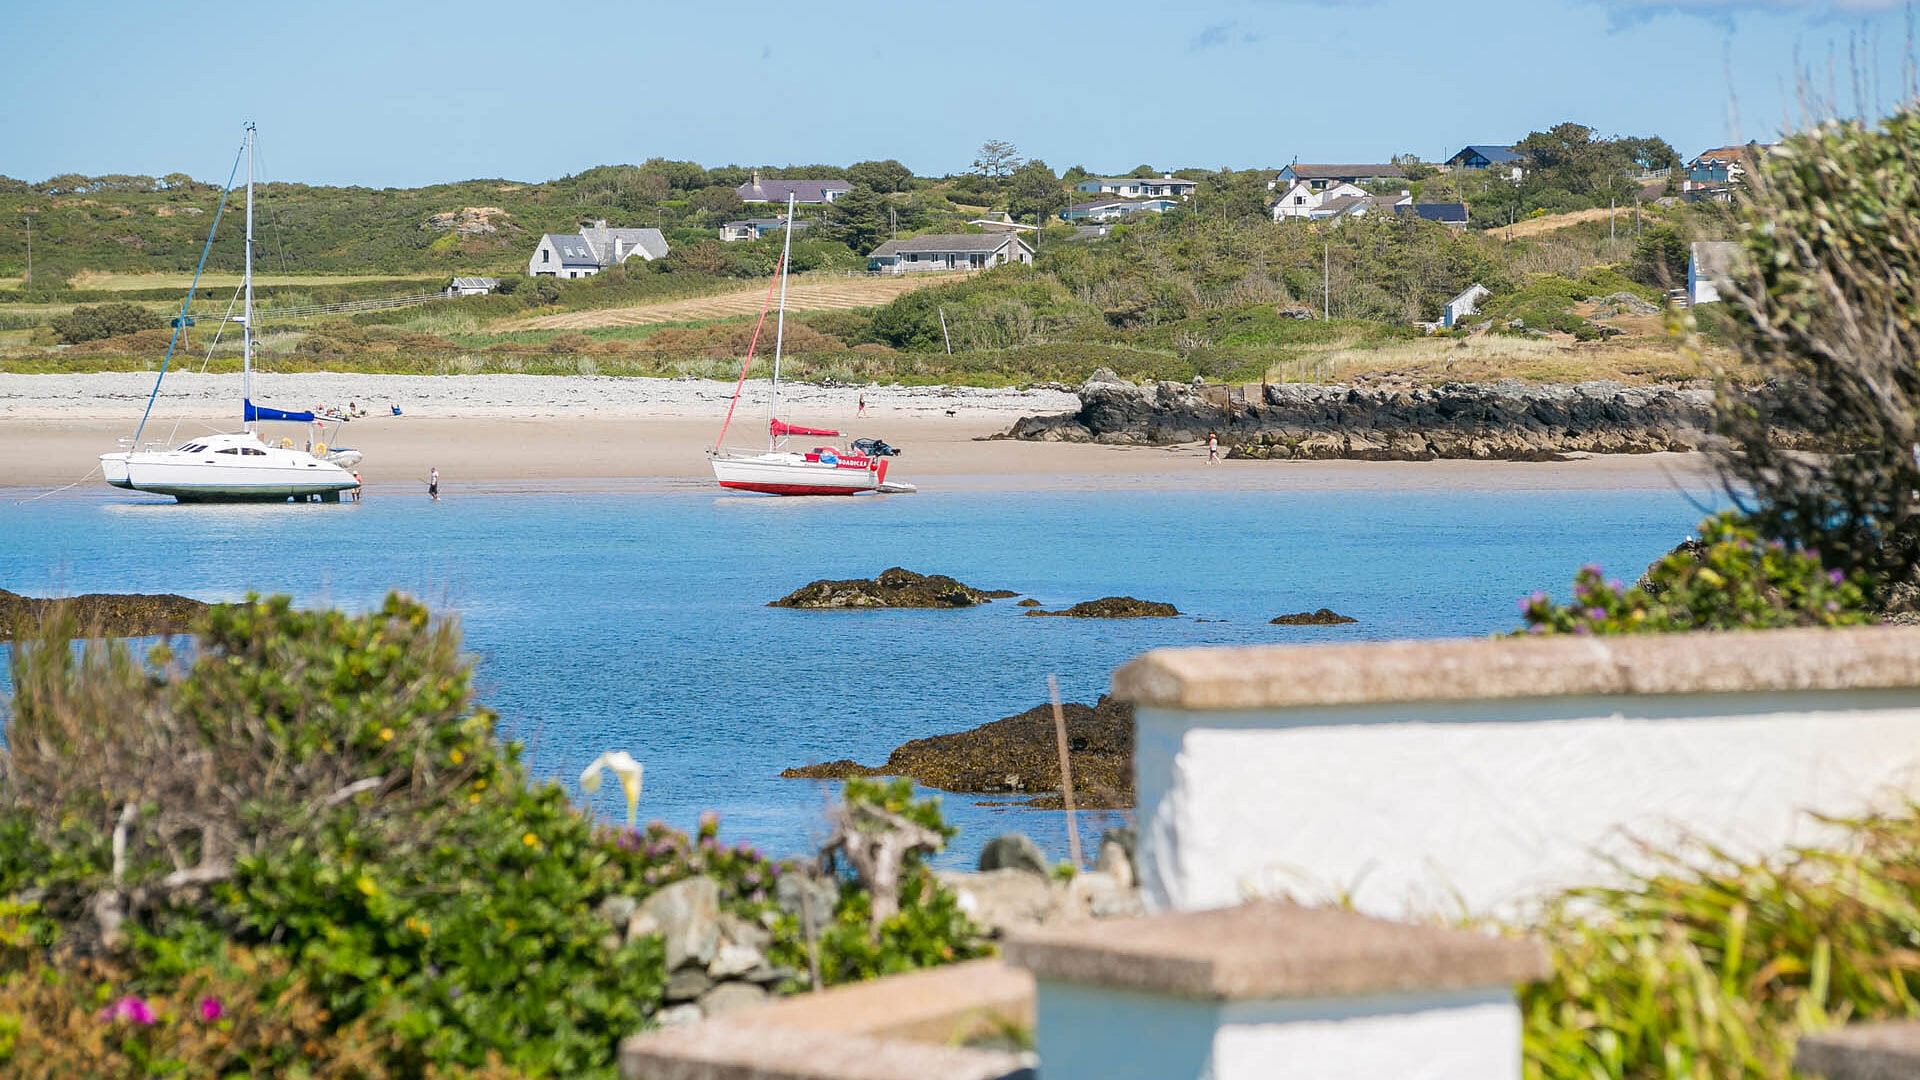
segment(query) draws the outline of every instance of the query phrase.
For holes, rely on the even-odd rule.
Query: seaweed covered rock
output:
[[[945,575],[925,575],[896,567],[886,570],[874,579],[819,580],[812,582],[769,604],[773,607],[805,609],[959,608],[989,603],[994,595],[967,585]]]
[[[1181,613],[1171,604],[1117,596],[1082,602],[1060,611],[1029,610],[1024,613],[1029,616],[1047,616],[1089,618],[1117,618],[1176,617]]]
[[[784,770],[782,777],[826,779],[879,775],[910,777],[922,785],[956,793],[1038,795],[1035,806],[1059,806],[1060,769],[1051,705],[1044,705],[965,731],[913,740],[895,749],[882,766],[870,767],[847,760]],[[1077,805],[1086,808],[1125,808],[1133,804],[1133,706],[1104,695],[1094,707],[1072,702],[1063,706]]]
[[[1298,626],[1319,626],[1352,624],[1357,623],[1357,619],[1335,612],[1328,608],[1323,607],[1313,611],[1279,615],[1269,622],[1273,625]]]
[[[68,605],[80,634],[113,637],[133,637],[183,633],[208,607],[207,603],[175,594],[115,594],[91,593],[69,598],[52,599],[34,598],[0,589],[0,641],[31,634],[58,605]]]

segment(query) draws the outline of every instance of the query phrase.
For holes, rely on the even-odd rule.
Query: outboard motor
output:
[[[856,439],[851,444],[851,448],[855,451],[873,457],[885,457],[896,456],[902,451],[880,439]]]

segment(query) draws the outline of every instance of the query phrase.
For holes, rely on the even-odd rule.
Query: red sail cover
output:
[[[773,437],[800,436],[833,437],[839,436],[841,432],[834,430],[812,428],[789,424],[775,419],[770,421],[770,432]]]

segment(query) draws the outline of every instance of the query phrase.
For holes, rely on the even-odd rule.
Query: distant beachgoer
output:
[[[1210,431],[1207,438],[1208,458],[1208,464],[1217,463],[1221,460],[1219,450],[1217,433]]]
[[[430,497],[436,502],[439,498],[439,487],[440,479],[437,467],[430,469],[428,481]]]
[[[858,398],[857,411],[857,415],[864,416],[867,408],[864,393],[861,393]]]
[[[356,470],[351,474],[355,482],[355,485],[351,493],[353,501],[360,501],[362,496],[362,481],[361,476]]]

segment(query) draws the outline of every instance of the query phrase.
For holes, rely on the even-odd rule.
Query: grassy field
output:
[[[78,290],[126,292],[155,289],[186,289],[193,282],[191,273],[118,273],[81,270],[69,279],[69,287]],[[344,275],[313,274],[309,275],[270,274],[256,273],[254,280],[257,288],[277,286],[295,286],[322,287],[384,281],[410,285],[439,287],[446,282],[443,274],[415,275],[390,274]],[[209,272],[200,277],[200,289],[236,288],[242,282],[239,274]]]
[[[1510,228],[1502,227],[1493,230],[1496,235],[1517,238],[1539,236],[1589,222],[1604,221],[1612,214],[1617,214],[1623,222],[1631,219],[1631,208],[1616,211],[1605,208],[1595,208],[1520,220],[1514,223]]]
[[[641,326],[664,323],[694,323],[758,314],[768,295],[767,285],[757,284],[752,287],[718,295],[597,310],[564,313],[510,321],[496,328],[501,331],[568,330]],[[795,282],[787,288],[788,311],[846,310],[876,307],[923,286],[956,281],[956,275],[928,273],[886,277],[855,277],[835,276]]]

